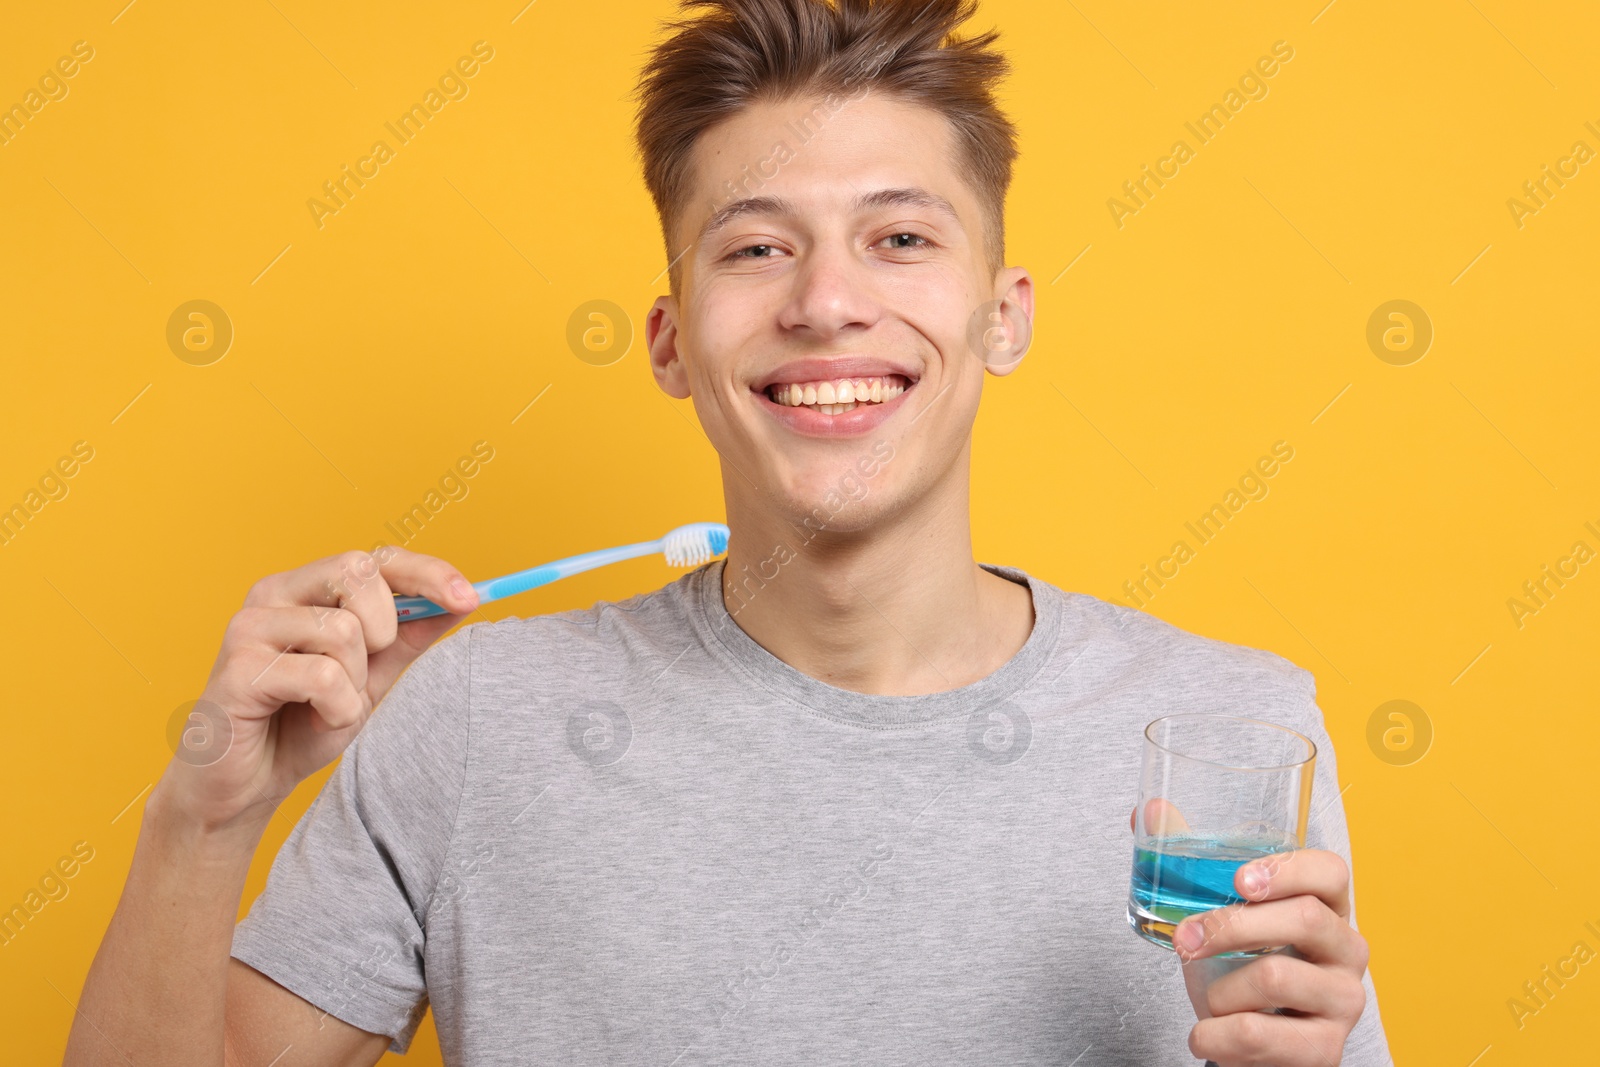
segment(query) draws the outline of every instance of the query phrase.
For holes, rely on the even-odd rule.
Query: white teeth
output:
[[[790,407],[806,406],[817,408],[831,414],[846,412],[857,404],[886,402],[902,394],[907,387],[897,380],[874,377],[869,379],[843,379],[805,383],[776,384],[768,390],[768,396],[776,403]]]

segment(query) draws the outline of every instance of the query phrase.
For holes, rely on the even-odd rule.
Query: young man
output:
[[[1271,653],[1218,643],[971,554],[968,448],[985,373],[1006,374],[1027,351],[1034,296],[1028,271],[1002,267],[1002,205],[1015,148],[990,92],[1006,66],[991,37],[954,40],[971,0],[698,0],[644,72],[639,138],[674,274],[647,321],[651,368],[668,395],[690,398],[720,456],[732,542],[727,556],[647,595],[549,616],[472,625],[428,648],[476,604],[461,574],[443,561],[399,550],[343,554],[258,582],[229,626],[200,710],[229,742],[203,759],[179,755],[150,796],[128,885],[85,988],[67,1063],[368,1064],[406,1046],[430,1003],[448,1063],[871,1063],[1148,1065],[1185,1062],[1374,1067],[1388,1062],[1363,940],[1354,928],[1346,832],[1332,754],[1308,673]],[[1271,876],[1246,904],[1190,922],[1202,957],[1183,963],[1128,931],[1129,823],[1143,725],[1160,714],[1220,707],[1292,726],[1319,745],[1308,849],[1250,869]],[[266,890],[236,930],[233,921],[249,861],[276,802],[342,751],[342,763],[278,855]],[[390,594],[425,594],[457,614],[397,627]],[[1207,956],[1269,943],[1294,947],[1240,966],[1206,968]]]

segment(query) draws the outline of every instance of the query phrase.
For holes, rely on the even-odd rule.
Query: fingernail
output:
[[[1181,948],[1191,951],[1199,948],[1204,939],[1201,924],[1197,922],[1186,922],[1179,925],[1175,936],[1175,940]]]
[[[462,578],[453,578],[449,584],[450,591],[457,597],[463,600],[472,600],[474,596],[471,586]]]
[[[1240,878],[1241,885],[1246,895],[1252,897],[1258,895],[1265,889],[1268,879],[1268,875],[1262,868],[1253,866],[1244,868]]]

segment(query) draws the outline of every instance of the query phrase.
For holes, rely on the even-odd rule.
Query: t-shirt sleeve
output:
[[[394,1052],[407,1050],[428,1004],[424,968],[425,916],[447,854],[466,771],[472,625],[430,647],[397,679],[276,856],[264,888],[234,932],[231,954],[332,1016],[370,1032],[388,1035]]]
[[[1299,701],[1301,713],[1293,725],[1313,741],[1317,750],[1306,842],[1307,847],[1330,850],[1342,856],[1351,869],[1350,922],[1356,926],[1356,887],[1359,880],[1352,854],[1333,744],[1325,729],[1323,714],[1316,702],[1316,686],[1313,674],[1301,669],[1297,677],[1303,694]],[[1362,976],[1367,998],[1366,1008],[1346,1041],[1342,1067],[1393,1067],[1381,1018],[1375,988],[1370,970]]]

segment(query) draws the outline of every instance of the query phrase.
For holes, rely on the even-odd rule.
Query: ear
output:
[[[678,400],[690,397],[688,375],[677,346],[677,322],[678,308],[674,295],[657,297],[647,317],[645,334],[652,371],[659,387],[668,395]]]
[[[1034,308],[1033,282],[1028,271],[1021,267],[1011,267],[1001,271],[996,277],[993,299],[999,303],[998,313],[1000,327],[1006,331],[1006,349],[1011,357],[1006,363],[986,362],[987,371],[997,376],[1004,376],[1015,370],[1031,345]]]

